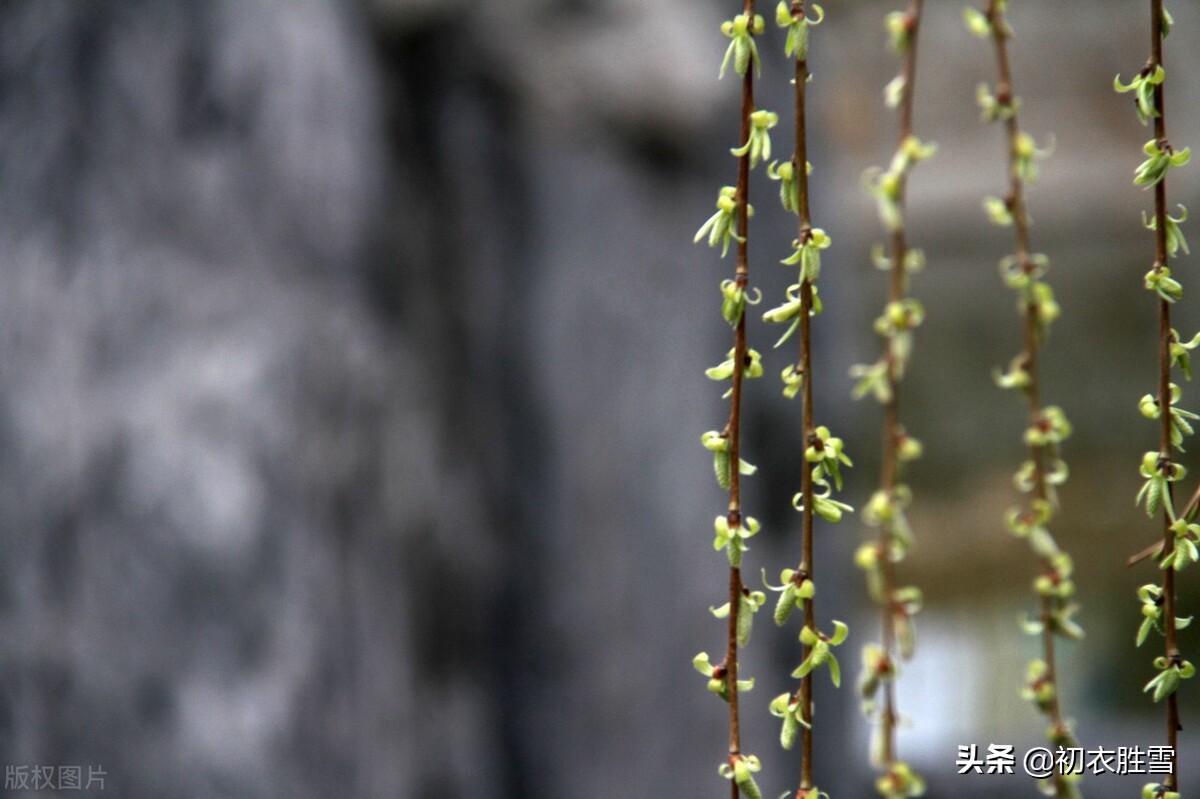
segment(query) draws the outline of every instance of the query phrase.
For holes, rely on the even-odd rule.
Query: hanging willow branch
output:
[[[933,154],[934,146],[922,144],[913,134],[913,104],[917,58],[917,43],[922,11],[922,0],[911,0],[906,11],[889,14],[886,20],[893,48],[902,56],[901,72],[884,91],[889,105],[899,107],[899,143],[888,169],[868,171],[867,187],[877,200],[880,218],[891,237],[887,257],[877,248],[877,265],[888,272],[888,300],[883,315],[876,320],[875,329],[885,340],[884,354],[875,364],[855,366],[850,373],[860,379],[853,392],[856,398],[871,394],[884,406],[880,484],[863,513],[866,524],[879,530],[876,541],[862,545],[856,555],[856,564],[866,572],[869,592],[882,611],[882,642],[864,647],[863,670],[860,682],[865,712],[877,722],[872,759],[882,771],[875,787],[885,799],[923,796],[924,781],[897,755],[896,730],[899,719],[895,691],[899,659],[911,658],[916,640],[912,618],[921,606],[921,591],[914,586],[899,587],[896,571],[914,541],[905,513],[912,491],[900,479],[903,464],[920,456],[921,444],[907,433],[899,418],[899,388],[911,353],[913,332],[925,316],[921,304],[908,295],[909,274],[923,267],[922,252],[908,248],[905,226],[907,176],[914,165]]]
[[[705,372],[712,380],[729,381],[730,412],[724,430],[704,433],[702,443],[713,455],[717,481],[728,493],[727,511],[715,519],[715,549],[725,551],[729,560],[728,602],[712,611],[716,617],[727,620],[726,652],[721,663],[712,664],[706,652],[695,656],[694,667],[708,679],[708,688],[729,704],[728,757],[718,770],[730,783],[730,797],[737,799],[739,792],[749,799],[762,797],[753,776],[761,768],[758,757],[742,753],[739,708],[740,693],[751,689],[754,681],[739,679],[739,649],[748,643],[753,615],[766,599],[762,592],[749,592],[742,583],[741,568],[747,540],[759,531],[759,522],[742,514],[740,477],[756,470],[741,458],[741,427],[744,379],[762,376],[759,354],[748,347],[745,326],[745,309],[749,301],[748,221],[753,212],[748,200],[750,171],[762,160],[770,157],[770,129],[778,122],[775,114],[754,109],[754,74],[761,63],[754,38],[766,29],[762,16],[755,14],[754,0],[745,0],[742,12],[722,25],[722,33],[730,39],[721,68],[722,76],[730,65],[743,78],[738,145],[730,150],[738,162],[737,185],[720,189],[716,213],[697,231],[696,242],[706,238],[711,247],[721,246],[723,258],[732,242],[736,242],[735,277],[721,281],[722,316],[733,329],[733,348],[724,362]]]
[[[1021,131],[1007,45],[1013,33],[1005,15],[1007,0],[990,0],[984,12],[968,10],[965,21],[973,34],[993,40],[999,76],[993,93],[985,84],[977,92],[985,120],[1003,123],[1007,150],[1009,184],[1004,198],[988,198],[983,204],[994,224],[1013,228],[1015,252],[1001,261],[1001,273],[1007,286],[1017,294],[1022,324],[1023,351],[1011,361],[1008,372],[995,374],[999,387],[1023,391],[1027,400],[1029,426],[1023,436],[1030,455],[1013,478],[1015,486],[1030,499],[1006,513],[1006,526],[1011,533],[1028,541],[1043,570],[1033,583],[1040,607],[1038,616],[1024,621],[1025,632],[1041,638],[1042,656],[1029,664],[1023,696],[1050,720],[1046,736],[1053,745],[1067,748],[1076,746],[1073,729],[1061,711],[1056,649],[1057,638],[1080,639],[1084,633],[1072,617],[1077,611],[1071,559],[1056,543],[1048,528],[1059,507],[1055,489],[1069,474],[1059,451],[1061,443],[1070,435],[1071,427],[1060,407],[1041,405],[1039,356],[1052,324],[1061,311],[1045,278],[1050,259],[1031,250],[1026,186],[1037,178],[1037,162],[1048,153],[1037,148],[1031,136]],[[1079,798],[1079,774],[1071,773],[1062,764],[1050,778],[1048,792],[1059,799]]]
[[[1154,234],[1154,262],[1143,278],[1144,287],[1156,294],[1158,309],[1158,384],[1156,394],[1145,394],[1138,405],[1143,415],[1159,422],[1159,450],[1145,453],[1139,469],[1145,481],[1137,499],[1150,517],[1162,517],[1162,540],[1144,554],[1155,556],[1164,574],[1161,585],[1153,583],[1142,586],[1138,593],[1144,617],[1135,642],[1140,646],[1154,629],[1164,638],[1164,654],[1153,661],[1158,673],[1144,687],[1156,702],[1166,699],[1166,737],[1171,759],[1171,770],[1162,783],[1146,784],[1142,795],[1151,799],[1177,799],[1181,796],[1178,772],[1178,734],[1181,728],[1177,691],[1182,681],[1193,676],[1196,668],[1180,654],[1177,632],[1192,620],[1176,616],[1176,573],[1197,560],[1200,525],[1194,524],[1200,488],[1180,514],[1176,512],[1173,485],[1185,476],[1186,470],[1172,459],[1175,451],[1182,451],[1183,439],[1192,433],[1190,420],[1198,417],[1178,406],[1183,391],[1171,381],[1173,368],[1178,366],[1189,381],[1191,374],[1188,352],[1200,343],[1200,335],[1185,343],[1171,326],[1171,305],[1183,297],[1183,285],[1173,277],[1167,261],[1188,250],[1180,226],[1187,214],[1181,205],[1178,218],[1168,214],[1167,175],[1171,169],[1185,165],[1190,157],[1190,149],[1176,149],[1167,138],[1165,102],[1166,71],[1163,54],[1164,41],[1173,23],[1161,0],[1151,0],[1151,54],[1147,63],[1128,85],[1117,76],[1113,87],[1119,92],[1134,92],[1137,115],[1143,125],[1154,119],[1154,136],[1143,148],[1147,158],[1135,171],[1134,183],[1154,190],[1154,218],[1143,221]]]
[[[791,399],[800,394],[804,460],[801,471],[801,489],[792,502],[801,515],[801,559],[796,569],[784,569],[774,621],[783,626],[794,609],[802,609],[805,622],[800,634],[802,660],[791,676],[801,681],[796,692],[780,694],[771,704],[771,712],[782,719],[781,744],[790,750],[799,737],[801,746],[801,777],[794,799],[816,799],[825,795],[814,783],[813,743],[815,727],[813,715],[813,671],[825,667],[835,685],[840,685],[840,663],[832,650],[847,638],[847,626],[835,620],[829,634],[818,629],[814,608],[816,577],[813,537],[815,516],[836,523],[850,507],[831,497],[842,485],[841,465],[851,465],[840,440],[814,421],[811,319],[823,309],[816,284],[821,270],[821,252],[832,243],[823,230],[813,227],[809,201],[806,113],[806,91],[809,79],[807,59],[810,28],[819,24],[824,16],[820,5],[812,5],[813,17],[806,16],[805,3],[795,0],[777,5],[776,23],[787,31],[785,52],[795,60],[795,150],[790,162],[769,167],[769,175],[780,182],[780,196],[784,209],[796,213],[798,237],[793,241],[793,253],[782,263],[799,266],[798,281],[788,288],[784,304],[764,314],[765,321],[790,325],[779,344],[799,331],[799,360],[783,370],[784,394]]]

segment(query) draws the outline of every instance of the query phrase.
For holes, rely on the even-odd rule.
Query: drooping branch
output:
[[[907,433],[900,419],[900,387],[911,352],[913,332],[925,315],[920,303],[909,295],[909,274],[923,266],[923,254],[908,247],[905,223],[908,176],[913,166],[933,154],[934,146],[922,144],[914,134],[913,120],[918,40],[923,4],[920,0],[909,0],[906,11],[889,14],[886,20],[893,48],[902,56],[901,71],[884,92],[889,104],[899,106],[898,145],[887,170],[870,170],[868,186],[877,201],[880,218],[890,236],[886,257],[877,254],[878,265],[888,272],[888,295],[884,313],[875,321],[875,329],[885,340],[883,356],[874,364],[855,366],[850,372],[861,379],[853,393],[857,398],[871,393],[883,407],[880,484],[864,512],[864,521],[879,530],[876,541],[861,546],[855,561],[866,572],[869,592],[881,611],[881,644],[865,647],[861,687],[866,712],[877,722],[872,758],[883,771],[875,786],[884,799],[900,799],[924,794],[924,781],[897,756],[896,731],[899,718],[895,688],[899,659],[911,657],[916,638],[912,618],[922,604],[919,588],[898,586],[897,567],[914,541],[904,513],[912,493],[900,479],[903,464],[920,456],[921,445]],[[882,707],[877,707],[877,695],[882,694]]]
[[[1023,437],[1029,454],[1013,481],[1030,499],[1006,514],[1006,525],[1012,534],[1028,540],[1043,570],[1034,584],[1039,601],[1038,617],[1025,622],[1026,632],[1040,636],[1042,656],[1029,665],[1024,695],[1049,719],[1048,739],[1056,746],[1074,747],[1074,734],[1061,709],[1056,647],[1058,638],[1082,638],[1082,630],[1072,617],[1078,609],[1073,599],[1072,561],[1051,536],[1048,525],[1059,510],[1055,487],[1066,479],[1067,469],[1059,454],[1059,447],[1072,430],[1061,408],[1042,405],[1040,354],[1052,324],[1059,315],[1059,307],[1045,278],[1050,260],[1031,250],[1027,187],[1037,177],[1037,161],[1046,155],[1020,127],[1018,102],[1013,83],[1008,46],[1012,31],[1005,14],[1007,0],[989,0],[984,13],[968,12],[967,23],[973,32],[992,40],[998,69],[994,93],[981,86],[979,96],[985,120],[1002,122],[1007,153],[1008,185],[1004,198],[989,198],[984,204],[993,222],[1013,229],[1014,252],[1000,263],[1005,284],[1019,295],[1022,350],[1012,361],[1006,374],[996,374],[999,386],[1023,391],[1027,400],[1028,426]],[[1056,798],[1079,797],[1078,776],[1060,768],[1050,777]]]
[[[1171,276],[1168,260],[1186,249],[1179,225],[1187,218],[1185,208],[1177,219],[1169,215],[1167,204],[1167,176],[1171,168],[1185,165],[1190,157],[1189,149],[1176,150],[1168,140],[1165,101],[1164,41],[1173,21],[1160,0],[1151,0],[1151,55],[1146,64],[1129,84],[1123,84],[1118,76],[1113,85],[1118,92],[1134,91],[1138,116],[1143,124],[1153,119],[1154,137],[1142,148],[1149,158],[1136,169],[1134,183],[1154,190],[1154,216],[1145,224],[1154,232],[1154,262],[1144,277],[1144,287],[1158,295],[1158,377],[1156,393],[1144,395],[1139,405],[1144,416],[1159,421],[1159,449],[1144,454],[1140,470],[1146,482],[1137,498],[1150,516],[1161,515],[1163,540],[1151,550],[1163,571],[1162,585],[1148,584],[1138,590],[1145,618],[1136,638],[1139,647],[1154,628],[1164,637],[1164,654],[1153,662],[1159,673],[1144,686],[1156,702],[1166,698],[1166,737],[1171,756],[1171,770],[1161,784],[1148,784],[1143,791],[1156,797],[1179,798],[1178,735],[1181,728],[1177,691],[1182,681],[1194,675],[1195,669],[1179,652],[1177,630],[1188,621],[1177,618],[1176,573],[1197,559],[1200,526],[1192,523],[1196,513],[1196,497],[1176,514],[1173,484],[1185,476],[1185,468],[1174,461],[1175,450],[1182,451],[1182,439],[1193,431],[1188,421],[1199,417],[1178,407],[1183,391],[1172,382],[1172,369],[1178,364],[1189,380],[1191,376],[1188,352],[1200,342],[1200,335],[1185,344],[1171,326],[1171,305],[1183,297],[1183,285]]]
[[[722,75],[731,63],[742,79],[738,146],[731,149],[738,163],[736,186],[722,188],[718,198],[717,211],[696,234],[697,242],[707,236],[710,247],[721,246],[723,256],[735,242],[736,259],[733,278],[722,281],[722,315],[733,330],[733,346],[725,362],[708,370],[707,375],[714,380],[729,380],[730,413],[723,430],[705,432],[701,443],[712,452],[718,483],[729,492],[726,512],[715,519],[716,548],[725,550],[729,561],[728,602],[714,613],[727,621],[726,652],[720,663],[713,665],[705,652],[695,657],[694,666],[709,679],[708,688],[729,703],[728,755],[719,772],[729,780],[732,799],[740,793],[751,799],[759,799],[759,790],[752,775],[761,768],[757,757],[742,753],[740,714],[740,694],[751,687],[752,681],[739,679],[739,649],[747,644],[753,615],[765,600],[764,594],[745,589],[740,571],[747,540],[760,529],[756,520],[743,514],[740,477],[755,470],[740,457],[745,379],[762,376],[759,354],[747,346],[745,312],[748,302],[749,265],[750,173],[758,162],[770,156],[769,130],[778,122],[774,114],[754,109],[754,77],[760,61],[754,37],[763,32],[766,23],[755,13],[754,0],[744,0],[741,13],[722,25],[722,31],[730,40],[721,69]]]
[[[846,639],[847,629],[841,622],[833,621],[833,633],[825,634],[818,627],[815,614],[816,564],[814,545],[814,521],[817,516],[831,523],[839,520],[850,507],[832,498],[833,491],[842,489],[841,465],[851,465],[840,440],[815,422],[812,318],[823,310],[817,286],[821,268],[820,252],[832,243],[824,231],[813,226],[809,194],[808,136],[806,110],[809,77],[808,46],[810,29],[821,22],[824,13],[819,5],[811,4],[811,18],[801,0],[779,2],[776,12],[776,23],[787,31],[785,52],[794,58],[794,105],[795,149],[790,162],[768,168],[769,176],[781,182],[780,198],[785,209],[797,214],[797,236],[793,243],[793,254],[782,262],[800,267],[797,281],[788,288],[784,304],[764,314],[765,321],[791,324],[779,344],[798,331],[798,360],[783,371],[784,393],[788,398],[801,397],[802,460],[799,490],[792,503],[801,514],[801,557],[797,568],[783,570],[775,616],[776,624],[785,624],[793,609],[802,609],[804,620],[800,635],[802,662],[792,674],[801,681],[797,691],[776,696],[770,711],[784,720],[780,740],[786,750],[800,739],[800,782],[794,796],[798,799],[814,798],[821,794],[815,785],[813,753],[816,724],[813,715],[813,671],[825,665],[834,683],[840,685],[840,665],[832,650]]]

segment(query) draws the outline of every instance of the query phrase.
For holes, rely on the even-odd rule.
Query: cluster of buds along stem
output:
[[[873,363],[853,366],[849,374],[857,381],[851,393],[856,400],[870,395],[885,409],[880,484],[862,511],[863,522],[876,533],[856,552],[855,563],[864,572],[869,595],[880,608],[883,642],[864,645],[859,685],[863,711],[874,725],[871,759],[881,771],[874,788],[885,799],[902,799],[924,795],[925,783],[910,765],[896,758],[895,736],[899,716],[890,684],[899,676],[899,662],[911,658],[917,645],[914,618],[922,606],[922,592],[917,587],[896,585],[896,568],[906,557],[915,540],[905,512],[913,496],[903,477],[905,466],[921,457],[923,446],[899,423],[898,390],[911,358],[915,333],[926,317],[921,303],[909,294],[910,277],[925,266],[922,251],[909,247],[906,238],[906,189],[913,167],[935,155],[936,145],[923,143],[912,131],[912,82],[916,73],[916,41],[921,15],[921,2],[911,0],[907,10],[889,13],[884,20],[890,47],[904,59],[901,71],[884,89],[885,105],[901,108],[899,142],[886,169],[869,168],[862,177],[866,190],[876,202],[879,219],[889,237],[890,247],[876,246],[872,256],[877,268],[888,273],[888,299],[873,328],[883,341],[881,356]]]
[[[709,379],[730,384],[722,399],[731,398],[728,422],[722,430],[709,430],[701,436],[701,445],[712,454],[714,473],[719,486],[729,492],[728,511],[714,518],[713,549],[724,552],[731,568],[729,600],[709,610],[718,619],[727,620],[729,634],[725,658],[714,666],[704,651],[695,657],[692,664],[707,680],[707,689],[730,704],[730,759],[720,766],[720,775],[732,781],[746,799],[760,799],[761,795],[753,776],[762,766],[757,757],[740,753],[738,694],[753,688],[753,680],[738,679],[738,651],[749,644],[753,618],[766,599],[764,592],[746,590],[741,581],[741,568],[748,541],[761,530],[758,521],[742,513],[740,477],[755,474],[756,468],[741,457],[740,440],[742,402],[746,383],[763,375],[761,354],[748,346],[746,336],[746,309],[760,301],[762,293],[748,286],[747,228],[754,209],[749,205],[747,177],[756,166],[771,159],[772,145],[769,131],[778,124],[778,114],[751,107],[752,65],[756,73],[762,69],[756,38],[766,30],[764,16],[753,13],[752,6],[721,25],[720,31],[729,41],[718,73],[722,78],[731,65],[744,82],[740,140],[729,152],[739,160],[737,186],[723,186],[718,193],[715,212],[699,227],[694,242],[706,241],[711,248],[720,248],[723,259],[735,244],[738,258],[734,277],[720,281],[721,317],[733,330],[734,343],[725,360],[704,372]],[[772,163],[772,177],[781,178]]]
[[[1061,446],[1071,435],[1072,427],[1064,411],[1058,406],[1040,406],[1038,355],[1061,311],[1050,284],[1045,279],[1051,263],[1046,255],[1029,251],[1029,215],[1026,205],[1026,189],[1038,176],[1038,163],[1050,154],[1050,148],[1039,148],[1031,135],[1021,129],[1018,118],[1020,103],[1011,86],[1006,42],[1014,35],[1006,16],[1007,0],[987,0],[984,10],[968,9],[963,17],[969,31],[977,37],[992,40],[1000,61],[1000,78],[995,87],[982,83],[976,91],[984,122],[1004,122],[1008,135],[1008,185],[1003,196],[988,196],[982,202],[987,219],[996,226],[1014,228],[1015,252],[999,261],[1000,273],[1005,286],[1014,292],[1023,330],[1024,350],[1013,357],[1006,370],[996,369],[993,376],[1000,389],[1020,391],[1028,404],[1029,422],[1022,436],[1028,455],[1013,476],[1013,486],[1028,497],[1004,514],[1005,528],[1014,536],[1026,541],[1042,565],[1032,585],[1039,610],[1020,624],[1025,633],[1041,638],[1043,656],[1030,661],[1021,695],[1048,719],[1047,739],[1057,746],[1074,745],[1073,725],[1061,714],[1054,653],[1057,639],[1082,639],[1084,632],[1074,618],[1077,611],[1072,559],[1059,547],[1049,528],[1059,508],[1056,488],[1067,480],[1070,471],[1061,454]],[[1079,797],[1076,776],[1059,769],[1045,783],[1045,793],[1064,799]]]
[[[1168,140],[1163,100],[1168,73],[1162,62],[1164,40],[1171,28],[1172,19],[1161,0],[1151,0],[1152,51],[1150,59],[1127,84],[1117,76],[1113,84],[1116,93],[1133,93],[1138,121],[1144,126],[1153,122],[1154,136],[1143,145],[1144,160],[1135,168],[1133,184],[1154,190],[1154,215],[1142,214],[1143,225],[1154,234],[1154,258],[1143,278],[1143,288],[1156,294],[1158,310],[1159,351],[1169,356],[1159,360],[1157,391],[1143,395],[1137,405],[1142,416],[1155,422],[1159,431],[1158,450],[1144,453],[1138,468],[1144,481],[1135,500],[1151,518],[1160,517],[1163,523],[1162,540],[1156,551],[1160,568],[1164,571],[1162,584],[1145,584],[1137,591],[1143,618],[1136,635],[1136,645],[1140,647],[1154,630],[1164,638],[1164,653],[1152,662],[1157,672],[1143,687],[1156,703],[1169,697],[1167,716],[1167,739],[1173,747],[1181,727],[1174,695],[1183,681],[1195,675],[1195,667],[1180,654],[1176,634],[1192,620],[1175,616],[1175,575],[1197,560],[1200,525],[1195,524],[1196,502],[1190,503],[1179,513],[1175,505],[1172,485],[1186,477],[1186,468],[1174,461],[1174,453],[1183,451],[1184,440],[1195,432],[1191,422],[1200,417],[1177,406],[1184,392],[1172,379],[1172,370],[1179,368],[1187,380],[1191,379],[1189,351],[1200,343],[1200,334],[1186,343],[1171,325],[1171,307],[1183,297],[1184,287],[1167,263],[1189,251],[1181,226],[1187,218],[1187,209],[1180,204],[1177,217],[1168,213],[1166,180],[1170,172],[1190,162],[1190,148],[1177,148]],[[1167,784],[1147,784],[1143,789],[1143,799],[1175,799],[1179,798],[1177,754],[1173,753]]]

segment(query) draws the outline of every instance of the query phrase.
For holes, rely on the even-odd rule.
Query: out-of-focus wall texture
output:
[[[736,84],[715,80],[725,41],[717,27],[739,7],[679,0],[259,1],[11,0],[0,5],[0,754],[5,766],[100,765],[106,793],[131,799],[301,797],[669,799],[719,795],[725,710],[690,667],[694,653],[724,645],[706,607],[722,602],[725,567],[711,548],[711,519],[723,506],[698,436],[723,418],[719,392],[702,374],[729,346],[715,288],[731,267],[690,239],[735,171]],[[916,129],[941,149],[911,180],[910,231],[930,263],[912,286],[928,310],[904,393],[905,417],[927,452],[913,472],[918,548],[903,575],[927,591],[920,649],[898,690],[911,723],[899,741],[938,797],[1028,795],[1028,780],[955,776],[956,744],[1039,744],[1043,721],[1016,696],[1035,643],[1017,630],[1035,563],[1000,524],[1021,450],[1022,409],[989,378],[1020,346],[1013,301],[995,271],[1009,237],[985,222],[980,197],[1003,190],[1001,131],[978,122],[974,86],[994,74],[991,49],[962,30],[961,3],[929,2],[922,38]],[[1138,220],[1150,197],[1130,183],[1146,133],[1110,80],[1141,68],[1148,48],[1144,3],[1012,2],[1013,56],[1025,127],[1057,146],[1030,198],[1036,248],[1049,254],[1064,314],[1046,351],[1044,395],[1076,423],[1058,537],[1075,556],[1087,639],[1062,653],[1064,700],[1086,747],[1159,744],[1162,714],[1140,693],[1153,655],[1133,650],[1136,586],[1154,579],[1152,566],[1125,570],[1124,557],[1153,540],[1155,527],[1133,508],[1139,456],[1157,440],[1135,403],[1154,384],[1154,300],[1141,286],[1152,242]],[[896,68],[881,29],[885,2],[830,0],[812,43],[813,209],[836,243],[826,256],[816,354],[820,413],[849,443],[849,501],[859,505],[875,482],[878,407],[848,402],[848,367],[879,351],[870,327],[885,290],[867,255],[882,234],[859,175],[891,157],[894,124],[880,93]],[[773,576],[799,552],[789,500],[798,475],[797,412],[769,379],[749,385],[746,453],[761,469],[750,482],[748,509],[765,523],[746,564]],[[746,748],[764,758],[764,792],[786,791],[799,768],[765,709],[798,657],[794,636],[761,624],[744,663],[759,686],[744,702]],[[851,679],[841,693],[819,688],[821,785],[838,797],[869,795],[865,731]],[[824,577],[819,612],[852,622],[847,671],[876,625],[849,556],[866,531],[855,520],[818,531]],[[1200,3],[1178,0],[1168,49],[1172,140],[1200,145]],[[791,224],[762,180],[754,184],[753,280],[769,299],[782,293]],[[760,105],[785,113],[789,90],[777,33],[765,36]],[[1197,692],[1185,685],[1184,785],[1200,785]],[[1089,780],[1088,797],[1130,796],[1144,779],[1109,775]],[[1176,326],[1189,336],[1200,322],[1187,258]],[[1171,198],[1200,209],[1200,171],[1172,172]],[[1184,572],[1182,609],[1200,610],[1194,575]],[[765,352],[778,332],[752,319],[750,337]],[[772,377],[788,356],[768,354]]]

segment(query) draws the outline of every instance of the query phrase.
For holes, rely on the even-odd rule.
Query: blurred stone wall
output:
[[[476,609],[489,609],[502,581],[480,471],[469,456],[452,454],[450,392],[438,365],[456,357],[453,341],[417,338],[398,309],[404,298],[428,303],[436,280],[422,251],[392,248],[392,207],[400,209],[415,248],[436,237],[422,225],[417,183],[390,148],[385,93],[369,27],[360,9],[328,3],[15,2],[0,7],[0,266],[3,290],[3,517],[0,743],[5,764],[102,764],[108,791],[121,796],[479,796],[502,783],[504,768],[494,747],[501,699],[472,657],[486,646]],[[402,265],[405,277],[384,289],[377,283]],[[456,426],[465,436],[478,420],[458,413]]]
[[[715,81],[723,45],[718,4],[616,0],[194,2],[14,0],[0,5],[0,516],[0,753],[5,764],[102,764],[110,791],[125,797],[689,797],[717,792],[725,713],[689,666],[693,653],[722,647],[721,629],[704,608],[720,603],[725,569],[710,549],[711,518],[723,505],[698,438],[725,410],[702,370],[728,348],[715,288],[731,265],[689,241],[732,171],[737,87]],[[1013,304],[994,271],[1008,238],[986,224],[978,200],[1001,189],[1000,133],[979,123],[973,88],[992,74],[991,51],[962,30],[959,6],[929,3],[918,88],[918,132],[942,147],[912,180],[912,237],[930,257],[914,288],[928,309],[905,395],[907,425],[927,446],[914,477],[919,548],[909,574],[926,589],[925,644],[900,695],[914,721],[908,752],[930,778],[931,796],[1012,796],[1011,783],[953,781],[954,742],[1035,744],[1041,721],[1013,699],[1031,648],[1014,626],[1033,564],[999,524],[1020,452],[1021,411],[989,379],[1019,346]],[[1145,133],[1110,82],[1145,62],[1141,5],[1013,3],[1016,73],[1026,128],[1057,145],[1031,198],[1037,246],[1050,254],[1064,315],[1047,350],[1046,395],[1076,422],[1060,538],[1077,556],[1089,640],[1063,656],[1076,675],[1068,700],[1088,746],[1157,743],[1157,714],[1138,694],[1148,659],[1132,651],[1134,586],[1153,578],[1120,565],[1153,534],[1133,509],[1137,454],[1154,439],[1133,408],[1152,380],[1153,303],[1140,286],[1149,241],[1137,224],[1148,197],[1129,183]],[[859,175],[890,156],[893,122],[879,100],[896,65],[884,47],[881,2],[833,3],[813,39],[814,212],[836,242],[826,259],[817,346],[821,416],[846,437],[857,465],[848,482],[851,502],[862,502],[872,485],[877,409],[846,403],[849,364],[876,357],[870,327],[884,290],[866,255],[880,231]],[[795,410],[768,380],[752,385],[747,426],[751,512],[765,522],[746,569],[774,572],[797,557],[789,498],[798,472]],[[766,793],[785,791],[797,770],[765,708],[797,658],[795,639],[762,625],[746,660],[759,685],[746,701],[746,748],[763,756]],[[856,697],[821,689],[823,787],[842,797],[868,792]],[[821,532],[825,573],[820,612],[851,619],[858,649],[873,627],[848,556],[863,533],[852,523]],[[769,186],[757,184],[753,274],[769,299],[780,295],[791,270],[774,268],[792,234]],[[1170,74],[1200,75],[1200,7],[1177,1]],[[1171,83],[1172,138],[1199,143],[1196,81]],[[782,111],[789,100],[777,35],[765,39],[761,105]],[[1088,796],[1128,795],[1136,778],[1093,779]],[[1185,169],[1171,193],[1193,208],[1200,183]],[[777,332],[754,322],[750,336],[764,353]],[[1177,318],[1183,332],[1200,322],[1185,298]],[[946,704],[950,684],[977,688]],[[787,356],[768,353],[772,376]]]

